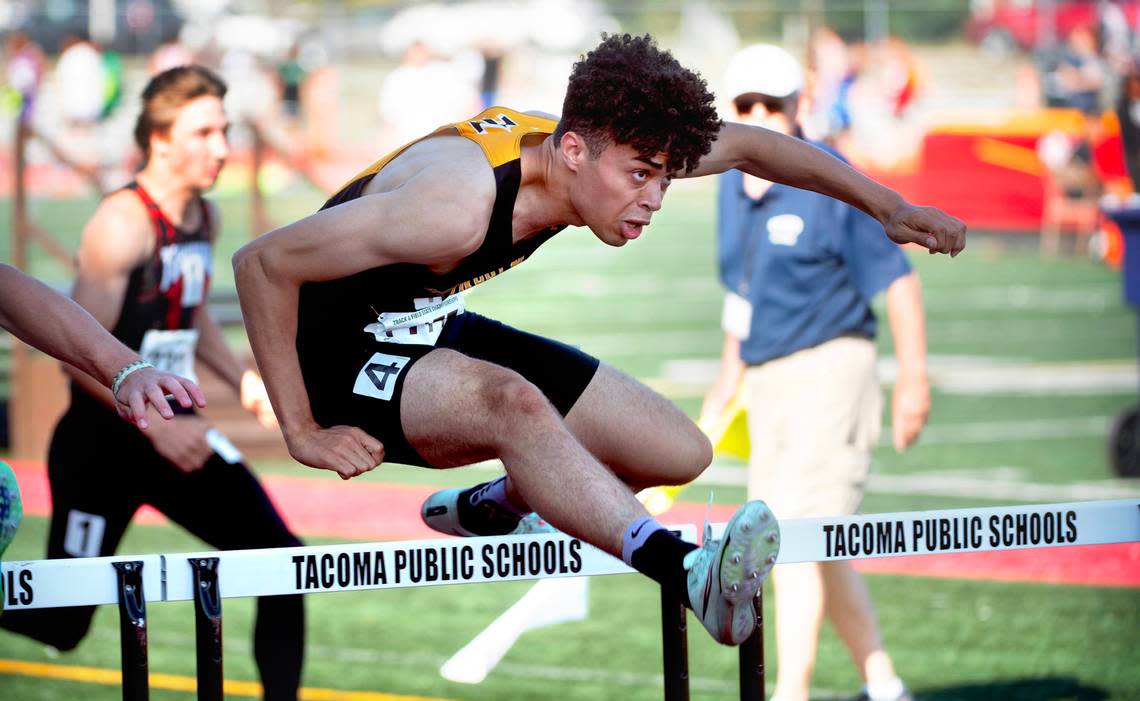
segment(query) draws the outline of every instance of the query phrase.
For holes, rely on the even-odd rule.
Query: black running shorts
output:
[[[540,389],[564,417],[588,385],[599,365],[597,359],[571,346],[520,330],[468,311],[448,320],[435,346],[381,342],[358,328],[316,338],[316,334],[299,335],[297,345],[299,359],[314,418],[322,426],[345,425],[356,426],[384,443],[386,462],[432,467],[408,442],[402,430],[400,418],[400,400],[405,379],[411,366],[436,348],[446,348],[514,370]]]

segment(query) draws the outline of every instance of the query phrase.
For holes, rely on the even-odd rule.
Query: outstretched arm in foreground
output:
[[[104,387],[112,387],[120,372],[142,361],[140,356],[122,344],[79,305],[9,265],[0,264],[0,324],[22,340],[75,367],[99,381]],[[184,407],[205,405],[204,395],[194,383],[182,377],[158,371],[151,367],[142,367],[121,378],[114,400],[119,414],[142,429],[148,428],[146,404],[152,405],[165,419],[174,415],[164,397],[169,393]]]
[[[932,253],[948,253],[954,257],[966,246],[966,226],[962,221],[935,208],[912,205],[896,192],[877,183],[838,159],[802,140],[759,127],[726,122],[709,152],[690,174],[678,173],[679,178],[719,173],[735,168],[760,178],[818,192],[849,203],[877,219],[891,239],[899,243],[914,243],[925,247]]]

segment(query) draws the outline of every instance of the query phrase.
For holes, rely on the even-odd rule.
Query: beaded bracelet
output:
[[[137,371],[146,368],[154,368],[152,364],[144,360],[138,360],[122,368],[113,380],[111,388],[113,396],[116,396],[122,384],[128,376]]]

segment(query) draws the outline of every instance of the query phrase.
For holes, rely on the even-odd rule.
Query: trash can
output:
[[[1117,208],[1105,208],[1105,215],[1117,224],[1124,238],[1123,293],[1125,302],[1140,314],[1140,205],[1130,204]],[[1140,406],[1135,405],[1126,409],[1117,416],[1110,431],[1108,441],[1108,459],[1115,473],[1122,477],[1140,477]],[[1138,316],[1138,346],[1140,350],[1140,316]]]

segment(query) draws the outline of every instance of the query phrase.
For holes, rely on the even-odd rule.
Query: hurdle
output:
[[[14,561],[2,564],[7,610],[116,604],[120,611],[123,699],[134,701],[148,698],[146,603],[192,600],[195,605],[198,699],[222,700],[222,600],[226,598],[335,592],[621,574],[633,572],[626,564],[569,535],[556,533],[491,537],[362,543],[258,550],[168,554],[64,560]],[[873,514],[830,518],[790,519],[781,522],[781,548],[777,564],[943,553],[976,552],[1134,542],[1140,542],[1140,500],[1113,500]],[[661,591],[662,658],[665,700],[683,701],[689,698],[687,615],[678,594]],[[765,684],[761,598],[756,599],[757,631],[739,649],[741,699],[762,699]],[[695,540],[695,527],[688,525],[670,528],[688,540]],[[713,537],[723,532],[725,524],[713,524]]]

